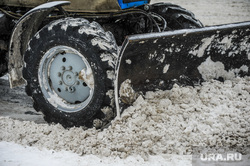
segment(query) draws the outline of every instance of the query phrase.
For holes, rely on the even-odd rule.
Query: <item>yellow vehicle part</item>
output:
[[[71,3],[71,5],[63,7],[68,11],[77,12],[115,12],[121,10],[117,0],[69,0]],[[57,0],[1,0],[0,3],[0,5],[14,6],[21,7],[28,7],[32,8],[45,3],[55,1],[59,1]]]

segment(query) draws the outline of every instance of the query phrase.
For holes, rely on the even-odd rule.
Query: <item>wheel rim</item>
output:
[[[76,50],[70,47],[64,46],[57,46],[50,49],[45,53],[40,62],[38,75],[40,87],[44,96],[48,102],[58,109],[65,112],[75,112],[81,110],[87,106],[91,100],[93,96],[94,88],[94,79],[92,70],[89,63],[83,55]]]

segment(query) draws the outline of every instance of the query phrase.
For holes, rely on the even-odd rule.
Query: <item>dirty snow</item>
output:
[[[198,67],[199,73],[203,76],[201,77],[205,80],[213,79],[214,78],[218,79],[220,77],[227,79],[234,77],[234,73],[233,71],[227,72],[223,63],[219,62],[215,62],[211,60],[211,57],[208,57],[205,62],[204,62]]]
[[[236,78],[232,80],[228,80],[223,83],[216,81],[203,82],[203,86],[191,87],[180,87],[175,84],[172,90],[167,91],[147,92],[144,98],[140,95],[132,106],[125,110],[120,119],[116,119],[108,128],[101,131],[90,129],[85,131],[81,128],[75,128],[65,129],[60,125],[37,124],[30,121],[21,121],[15,120],[5,117],[0,117],[0,140],[14,142],[26,146],[31,146],[58,151],[64,150],[73,152],[82,155],[92,155],[108,157],[116,157],[125,158],[138,155],[142,157],[145,161],[149,160],[149,156],[154,155],[164,156],[165,154],[184,155],[192,155],[192,146],[211,146],[217,148],[224,146],[232,146],[237,145],[243,148],[242,153],[250,153],[246,147],[249,143],[249,134],[250,116],[249,112],[250,104],[250,77],[245,78]]]
[[[107,54],[103,53],[100,55],[102,61],[105,62],[107,61],[109,66],[113,68],[115,68],[115,60],[117,57],[110,55],[112,54]]]
[[[95,46],[97,45],[99,47],[103,50],[106,50],[114,48],[114,45],[110,43],[109,43],[104,40],[100,38],[93,38],[91,41],[92,45]]]
[[[205,145],[217,148],[221,146],[231,146],[238,145],[239,149],[243,146],[242,153],[250,153],[246,146],[249,145],[250,136],[249,132],[250,120],[250,77],[240,78],[232,78],[228,75],[228,79],[224,83],[211,80],[202,84],[204,86],[190,87],[180,87],[176,84],[172,90],[167,91],[147,92],[145,97],[139,96],[132,106],[125,110],[120,119],[116,119],[108,128],[101,131],[90,129],[85,131],[81,128],[64,129],[61,125],[49,125],[45,123],[39,124],[32,121],[22,121],[0,115],[0,165],[63,165],[141,165],[191,165],[191,160],[192,146],[201,146]],[[249,0],[222,0],[218,1],[214,0],[209,1],[201,0],[197,1],[193,0],[189,1],[183,0],[168,0],[167,2],[178,4],[194,12],[199,19],[206,25],[221,24],[249,20],[250,16],[250,4]],[[19,106],[8,104],[15,109],[21,108]],[[7,102],[2,102],[0,107],[6,109],[3,104]],[[218,69],[223,72],[223,65]],[[93,44],[100,44],[93,40]],[[243,66],[242,69],[248,68],[248,66]],[[158,0],[152,2],[159,2]],[[105,47],[105,45],[99,45]]]
[[[119,95],[122,101],[123,102],[128,104],[132,104],[136,99],[138,97],[136,92],[134,90],[131,85],[131,80],[128,79],[123,82],[122,83],[119,90]]]
[[[237,69],[233,69],[228,71],[225,70],[225,67],[223,63],[219,62],[220,61],[215,62],[211,60],[211,57],[208,57],[198,68],[199,72],[204,80],[209,80],[215,78],[217,79],[221,77],[221,78],[226,79],[224,80],[230,79],[238,75],[240,71],[248,72],[249,68],[248,66],[244,65]]]
[[[90,66],[86,66],[88,67],[83,69],[79,72],[79,79],[85,82],[92,91],[94,88],[94,76],[92,70]]]

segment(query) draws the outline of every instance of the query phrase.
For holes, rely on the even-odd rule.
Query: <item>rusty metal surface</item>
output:
[[[71,3],[71,5],[63,7],[66,9],[66,10],[76,12],[113,12],[121,10],[117,0],[69,0]],[[37,6],[41,4],[53,1],[59,1],[57,0],[1,0],[0,3],[0,5],[4,5],[22,7],[30,7],[32,8]]]

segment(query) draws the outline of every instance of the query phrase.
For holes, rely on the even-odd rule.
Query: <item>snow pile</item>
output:
[[[250,141],[250,113],[250,76],[243,78],[236,78],[232,80],[228,80],[223,83],[218,81],[213,80],[209,82],[204,82],[203,86],[191,87],[180,87],[175,84],[172,90],[164,91],[150,92],[146,93],[145,97],[139,96],[132,106],[126,109],[122,115],[121,119],[117,119],[106,129],[99,131],[94,129],[84,130],[81,128],[75,128],[65,129],[60,125],[37,124],[33,122],[19,121],[3,117],[0,117],[0,141],[13,141],[19,144],[51,149],[72,151],[81,155],[88,154],[92,154],[102,156],[111,156],[123,158],[133,155],[139,155],[147,160],[149,155],[181,154],[186,155],[192,154],[192,146],[208,146],[214,148],[224,146],[233,146],[242,153],[247,153],[247,147]]]

